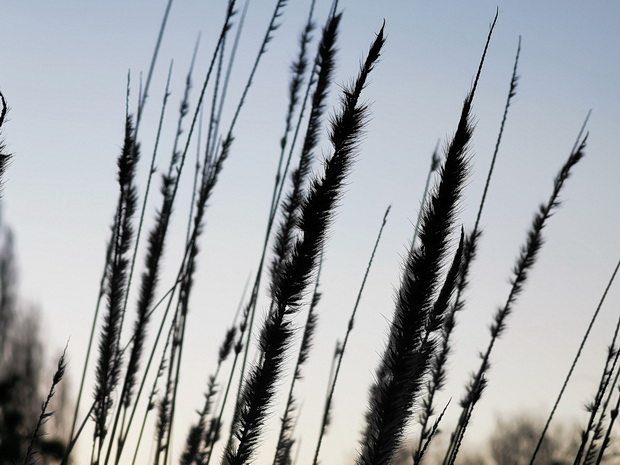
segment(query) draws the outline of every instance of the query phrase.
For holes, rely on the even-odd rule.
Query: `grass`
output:
[[[159,112],[152,108],[151,83],[158,67],[172,1],[167,4],[146,80],[136,88],[135,76],[129,80],[122,145],[117,164],[118,198],[107,248],[94,320],[63,463],[80,462],[76,451],[90,450],[90,464],[137,463],[151,450],[148,461],[158,463],[247,465],[261,456],[279,465],[294,464],[302,441],[312,444],[313,464],[329,460],[321,446],[337,403],[339,374],[348,361],[347,343],[360,316],[356,314],[390,210],[386,211],[341,343],[325,367],[332,363],[326,398],[314,393],[320,409],[319,439],[299,433],[306,399],[298,394],[303,368],[315,349],[322,311],[320,271],[329,265],[329,244],[355,163],[363,149],[372,109],[363,96],[373,84],[371,77],[381,72],[381,59],[389,45],[389,25],[379,23],[356,76],[335,89],[333,83],[344,14],[334,1],[326,18],[318,18],[314,1],[302,22],[298,50],[293,61],[285,111],[283,134],[273,151],[280,153],[264,231],[252,231],[262,242],[248,289],[238,309],[218,309],[228,328],[218,347],[215,365],[195,401],[196,414],[186,431],[183,384],[196,376],[187,365],[187,351],[204,350],[188,345],[188,332],[201,310],[192,297],[202,285],[198,269],[210,264],[203,260],[204,237],[220,180],[237,153],[238,123],[246,112],[260,112],[271,119],[271,108],[252,108],[253,83],[277,36],[289,6],[285,0],[276,1],[236,102],[226,92],[229,84],[247,6],[232,0],[225,5],[221,24],[202,78],[194,76],[198,44],[194,48],[176,123],[167,121],[172,67],[171,63]],[[365,409],[365,418],[355,463],[367,465],[391,464],[412,435],[417,445],[410,459],[417,463],[429,462],[428,447],[439,436],[448,436],[444,414],[454,408],[455,401],[436,414],[437,393],[444,390],[451,354],[460,347],[451,340],[460,313],[467,315],[466,289],[473,279],[469,272],[480,247],[485,248],[481,216],[486,201],[504,130],[511,125],[508,110],[517,94],[520,39],[493,156],[474,226],[462,225],[461,212],[469,202],[465,195],[475,149],[475,101],[497,18],[495,14],[470,91],[466,93],[453,135],[446,141],[441,158],[434,152],[418,217],[401,268],[393,309],[376,309],[389,320],[385,345],[379,359]],[[486,386],[494,380],[490,369],[493,350],[508,329],[508,322],[543,247],[543,231],[560,206],[560,194],[572,170],[586,153],[586,136],[580,137],[554,181],[551,194],[536,212],[513,269],[508,296],[491,321],[490,340],[460,402],[460,414],[443,459],[444,465],[455,464],[475,408],[482,408]],[[618,410],[615,390],[619,371],[617,341],[614,335],[578,451],[574,464],[603,463]],[[64,353],[23,462],[32,464],[38,457],[33,445],[50,413],[45,410],[65,372]],[[154,150],[148,165],[146,188],[139,192],[138,174],[144,139]],[[182,178],[193,180],[191,208],[181,209]],[[160,145],[172,145],[168,166],[159,172]],[[176,223],[187,225],[184,240],[170,241]],[[150,111],[160,116],[153,135],[144,121]],[[278,441],[271,450],[266,439],[275,420]],[[181,256],[175,269],[165,257],[172,249]],[[2,93],[0,129],[4,130],[7,103]],[[5,148],[0,144],[0,174],[4,173]],[[328,113],[332,94],[339,95],[339,103]],[[149,188],[159,175],[159,195]],[[572,366],[558,397],[559,402],[573,370]],[[196,79],[202,83],[196,96],[191,92]],[[173,127],[169,141],[161,129],[166,126]],[[411,428],[418,414],[422,428]],[[195,166],[187,158],[196,149]],[[245,276],[248,269],[237,269],[236,274]],[[286,399],[281,412],[278,397]],[[541,431],[539,445],[543,442],[546,428]],[[328,150],[319,144],[327,138]],[[98,351],[90,353],[96,339]]]

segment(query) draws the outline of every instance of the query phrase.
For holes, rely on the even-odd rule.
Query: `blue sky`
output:
[[[499,125],[519,35],[523,41],[518,92],[510,114],[482,222],[484,233],[473,269],[467,307],[459,322],[448,384],[439,402],[460,398],[468,372],[477,367],[477,352],[487,345],[490,317],[507,296],[510,271],[537,205],[548,198],[556,172],[567,157],[587,110],[593,109],[586,157],[576,168],[562,195],[564,203],[545,230],[546,244],[494,354],[488,390],[478,406],[467,442],[472,445],[491,430],[496,416],[523,411],[548,412],[592,312],[619,257],[620,160],[616,135],[620,124],[620,45],[617,23],[620,7],[614,2],[547,1],[387,2],[341,0],[344,13],[332,102],[336,105],[339,86],[349,81],[385,18],[387,37],[385,52],[365,91],[372,116],[329,241],[324,268],[318,337],[298,396],[304,398],[302,455],[310,453],[318,426],[317,416],[334,342],[342,336],[383,212],[390,203],[392,212],[368,282],[337,391],[332,429],[325,445],[325,457],[348,459],[354,454],[372,374],[385,340],[402,261],[413,229],[431,153],[438,139],[444,141],[455,129],[463,98],[470,87],[495,8],[499,7],[499,18],[474,104],[476,124],[472,153],[472,169],[460,214],[464,227],[472,226]],[[22,293],[42,308],[43,325],[52,353],[70,337],[70,373],[74,386],[78,382],[116,195],[115,160],[121,146],[127,72],[131,69],[134,103],[139,73],[147,69],[165,3],[112,1],[101,4],[70,1],[52,3],[36,0],[2,3],[3,44],[0,48],[0,87],[12,109],[3,134],[13,157],[3,194],[3,210],[16,232]],[[221,340],[249,273],[257,267],[283,124],[290,63],[297,51],[297,37],[307,14],[308,2],[290,2],[278,31],[260,67],[237,128],[235,146],[210,205],[192,308],[180,406],[179,439],[198,405]],[[194,97],[205,72],[224,9],[224,3],[188,1],[173,6],[150,94],[141,138],[144,166],[139,183],[144,182],[168,66],[175,59],[167,127],[174,127],[185,75],[197,35],[202,32],[195,77]],[[582,405],[591,397],[618,314],[620,294],[616,286],[611,292],[559,412],[564,421],[584,420]],[[254,0],[250,7],[229,96],[236,103],[274,2]],[[167,272],[161,289],[169,285],[178,262],[191,191],[188,170],[166,255]],[[169,128],[160,148],[158,166],[166,167],[171,145]],[[317,1],[317,19],[323,22],[330,2]],[[458,413],[455,401],[446,421],[453,422]],[[149,204],[149,220],[159,199],[155,195]],[[271,459],[269,446],[259,463]],[[275,420],[267,431],[278,431]]]

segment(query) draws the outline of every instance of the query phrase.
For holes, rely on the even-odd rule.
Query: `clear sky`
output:
[[[386,49],[363,95],[371,105],[372,118],[330,236],[322,278],[319,331],[298,395],[302,400],[302,463],[307,463],[319,426],[319,415],[333,346],[342,336],[385,208],[391,203],[392,211],[365,291],[335,397],[332,426],[324,447],[325,462],[350,459],[356,449],[369,386],[386,336],[402,261],[412,234],[432,150],[455,130],[462,102],[470,86],[495,9],[499,7],[499,18],[474,104],[476,120],[471,174],[460,211],[461,224],[471,228],[499,126],[519,36],[523,36],[519,87],[510,114],[483,218],[479,258],[473,265],[467,308],[460,316],[447,386],[438,402],[461,398],[468,373],[478,366],[477,352],[486,347],[492,313],[507,297],[510,272],[538,204],[548,198],[556,172],[567,157],[588,109],[593,109],[586,157],[576,168],[562,195],[563,205],[545,229],[546,244],[493,355],[488,389],[477,407],[466,443],[471,445],[490,432],[496,416],[526,411],[547,415],[588,322],[620,254],[619,182],[620,164],[617,136],[620,125],[620,4],[612,1],[447,1],[443,2],[344,0],[339,3],[344,12],[332,103],[336,104],[339,85],[349,81],[385,18],[387,37]],[[79,379],[102,266],[105,245],[117,196],[115,170],[122,139],[127,72],[131,69],[134,103],[140,71],[147,71],[165,1],[56,2],[1,2],[0,87],[11,107],[3,137],[14,156],[3,192],[3,213],[16,232],[22,294],[42,307],[42,324],[51,353],[61,348],[69,337],[70,378],[75,388]],[[257,267],[285,114],[290,62],[297,52],[297,39],[310,3],[298,1],[287,6],[280,27],[260,67],[237,127],[234,148],[210,204],[191,310],[177,429],[180,444],[199,405],[223,335],[231,320],[248,274]],[[208,64],[226,3],[187,1],[173,5],[140,135],[144,164],[139,182],[143,187],[169,61],[174,58],[171,100],[157,166],[167,166],[178,105],[196,36],[202,32],[195,75],[194,98]],[[614,286],[559,410],[562,420],[584,420],[583,406],[592,396],[620,308],[620,289]],[[236,103],[274,2],[255,0],[250,6],[229,96]],[[175,214],[161,290],[168,287],[178,264],[190,196],[190,171],[186,173]],[[271,460],[273,437],[277,432],[278,403],[259,464]],[[317,1],[316,18],[322,24],[331,2]],[[454,401],[444,427],[447,431],[459,413]],[[147,219],[152,218],[158,195],[149,204]]]

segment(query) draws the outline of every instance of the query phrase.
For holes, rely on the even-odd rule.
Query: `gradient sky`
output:
[[[548,413],[593,311],[619,258],[620,155],[616,136],[620,127],[620,4],[610,1],[435,2],[344,0],[339,3],[344,12],[332,103],[336,104],[339,85],[349,82],[385,18],[387,37],[386,49],[364,93],[372,115],[330,237],[322,278],[319,331],[298,395],[302,400],[302,463],[307,463],[318,431],[321,404],[334,343],[342,337],[385,207],[393,207],[359,310],[336,395],[331,428],[323,449],[324,462],[350,460],[356,449],[369,387],[387,332],[402,261],[412,234],[432,150],[455,130],[462,102],[470,86],[495,9],[499,7],[499,18],[474,104],[476,123],[472,152],[472,168],[460,214],[462,225],[472,227],[502,114],[519,35],[523,36],[519,87],[510,114],[483,218],[479,258],[473,265],[467,307],[460,317],[447,387],[438,400],[441,405],[454,396],[444,429],[454,423],[468,373],[478,366],[477,352],[486,347],[492,313],[507,298],[510,272],[538,204],[548,199],[555,174],[568,155],[587,111],[593,109],[586,157],[576,168],[562,195],[563,205],[545,229],[546,244],[493,355],[488,389],[477,407],[465,445],[474,445],[492,429],[496,417],[521,412]],[[140,72],[147,70],[165,2],[49,2],[1,2],[0,88],[12,108],[3,132],[9,150],[15,154],[3,192],[3,214],[16,233],[22,294],[42,308],[42,326],[51,355],[62,348],[69,337],[70,384],[78,383],[95,302],[106,241],[117,196],[114,170],[122,141],[127,71],[131,71],[135,103]],[[284,119],[290,62],[297,52],[297,40],[310,2],[290,2],[260,68],[237,127],[234,147],[209,206],[190,318],[180,395],[177,450],[201,400],[222,336],[231,319],[248,274],[257,266]],[[195,97],[211,55],[226,2],[185,1],[173,6],[140,134],[144,164],[139,181],[143,187],[168,66],[174,58],[172,92],[157,166],[166,167],[183,84],[197,35],[202,32],[193,93]],[[559,419],[584,422],[583,404],[591,400],[620,309],[620,289],[613,287],[559,410]],[[229,96],[236,103],[270,14],[273,1],[255,0],[250,7]],[[190,172],[186,171],[166,256],[167,273],[160,289],[168,288],[178,264],[190,196]],[[272,421],[259,463],[270,461],[278,422]],[[330,2],[317,1],[317,21],[324,22]],[[159,197],[152,197],[146,217],[151,219]],[[278,403],[273,420],[282,412]]]

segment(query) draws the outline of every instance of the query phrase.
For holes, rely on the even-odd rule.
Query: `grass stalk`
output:
[[[131,402],[132,391],[135,384],[144,339],[146,335],[146,326],[148,322],[145,316],[154,298],[154,290],[157,280],[159,259],[163,247],[163,243],[159,246],[160,238],[163,234],[156,228],[157,232],[150,237],[147,254],[147,271],[143,278],[138,307],[138,315],[134,326],[132,350],[128,362],[116,412],[111,433],[109,437],[110,445],[106,453],[105,464],[109,461],[113,443],[121,414],[126,411]],[[169,91],[170,80],[172,71],[172,62],[168,74],[156,137],[148,177],[134,244],[134,249],[129,270],[121,318],[119,326],[122,332],[123,323],[128,301],[129,292],[138,250],[139,240],[142,228],[152,177],[155,171],[155,163]]]
[[[255,307],[258,295],[268,240],[271,226],[271,222],[269,222],[262,253],[248,306],[248,310],[245,315],[247,322],[240,333],[244,333],[246,338],[240,370],[239,384],[237,392],[236,406],[240,401],[241,384],[244,378],[245,370],[247,363],[249,348],[253,330],[255,315]],[[229,136],[231,135],[240,110],[257,69],[260,59],[267,49],[267,45],[272,39],[279,26],[276,21],[280,18],[287,3],[287,0],[278,0],[276,4],[253,67],[232,120]]]
[[[517,50],[514,62],[512,74],[510,82],[509,90],[506,101],[498,135],[494,149],[492,159],[487,176],[480,204],[478,210],[474,226],[474,233],[472,234],[474,237],[479,230],[481,216],[488,193],[489,188],[496,161],[508,116],[509,109],[513,99],[516,95],[519,78],[517,73],[521,49],[521,38],[519,36]]]
[[[614,389],[618,384],[618,380],[620,377],[620,369],[618,369],[618,362],[620,358],[620,351],[616,344],[618,336],[620,332],[620,317],[617,322],[612,341],[608,349],[608,358],[613,357],[613,362],[609,370],[609,376],[607,382],[609,389],[606,399],[601,410],[598,426],[602,427],[604,416],[607,412],[613,395]],[[613,422],[617,416],[617,407],[616,407],[610,411],[610,424],[607,429],[606,436],[603,443],[597,462],[601,462],[605,449],[608,447],[609,443],[612,425]],[[613,375],[614,379],[610,385],[609,381]],[[608,366],[608,361],[606,364],[606,370]],[[607,385],[604,389],[607,390]]]
[[[32,436],[28,446],[24,461],[24,465],[33,465],[37,463],[35,446],[35,442],[43,435],[40,431],[43,426],[46,422],[54,413],[47,411],[49,404],[55,393],[56,388],[64,376],[66,368],[65,356],[67,347],[65,347],[62,354],[58,361],[57,368],[53,376],[51,386],[47,396],[41,408],[41,413],[39,417]]]
[[[333,399],[330,399],[331,389],[333,381],[335,374],[336,367],[339,359],[342,348],[340,340],[337,340],[335,346],[328,376],[327,389],[326,391],[323,409],[323,414],[325,418],[324,425],[322,429],[324,437],[327,434],[328,428],[331,422],[331,412],[333,408]]]
[[[158,35],[152,57],[150,62],[149,69],[144,87],[141,86],[141,90],[139,96],[139,101],[136,116],[136,135],[137,135],[141,120],[145,104],[147,99],[151,81],[153,74],[159,51],[164,34],[169,14],[172,6],[173,0],[168,0],[162,21],[159,28]]]
[[[593,458],[596,440],[600,439],[596,434],[602,431],[607,408],[613,391],[613,386],[616,381],[611,384],[611,388],[606,400],[601,409],[602,403],[616,369],[617,364],[620,353],[616,346],[616,342],[620,328],[620,318],[615,329],[611,344],[608,348],[606,360],[597,389],[594,401],[590,403],[586,406],[586,410],[590,413],[586,428],[582,433],[582,440],[574,462],[576,464],[580,463],[584,451],[590,437],[590,433],[595,433],[591,440],[587,451],[585,457],[584,463],[591,465]],[[600,416],[598,422],[595,422],[600,410]],[[600,451],[604,453],[604,446]]]
[[[2,140],[0,140],[0,197],[1,197],[3,182],[4,175],[5,173],[12,155],[6,152],[6,148]],[[2,126],[4,125],[7,113],[8,113],[8,106],[3,93],[0,90],[0,102],[2,105],[2,109],[0,112],[0,135],[2,131]]]
[[[233,361],[230,370],[226,386],[219,407],[219,413],[211,419],[210,429],[207,433],[205,443],[207,451],[206,459],[204,461],[204,465],[209,465],[212,455],[213,449],[219,437],[221,429],[222,421],[226,404],[234,376],[236,367],[242,347],[244,325],[243,321],[236,327],[236,321],[241,310],[246,309],[243,305],[251,278],[251,273],[246,282],[233,322],[233,327],[237,328],[237,333],[241,333],[234,344],[232,348],[234,352]]]
[[[275,21],[281,14],[280,10],[286,2],[280,0],[275,10],[269,27],[260,51],[236,110],[220,154],[215,158],[211,164],[204,162],[202,178],[194,221],[194,231],[186,252],[188,259],[185,277],[181,284],[181,291],[180,304],[178,308],[181,312],[180,319],[180,325],[179,354],[176,358],[176,369],[177,375],[174,380],[174,388],[172,396],[170,424],[168,426],[170,432],[171,430],[176,402],[176,395],[183,343],[188,301],[196,255],[198,251],[196,241],[202,230],[202,223],[207,201],[210,197],[224,163],[228,156],[233,139],[232,134],[236,121],[246,97],[261,56],[266,50],[266,46],[276,28]],[[229,6],[231,12],[235,2],[231,1]],[[166,454],[163,461],[167,460],[168,447],[165,447]],[[168,441],[171,435],[169,431]]]
[[[304,181],[309,172],[312,152],[316,145],[320,128],[320,119],[324,112],[324,104],[333,67],[333,46],[337,24],[333,28],[329,28],[329,32],[324,32],[322,41],[315,62],[315,68],[320,67],[318,82],[314,94],[310,117],[298,169],[292,174],[293,189],[289,201],[290,213],[289,220],[293,220],[297,214],[294,206],[300,198]],[[250,299],[246,307],[240,327],[240,341],[237,345],[237,351],[244,345],[236,404],[239,403],[254,320],[258,295],[268,243],[275,219],[276,208],[280,202],[280,197],[284,183],[278,180],[286,175],[301,123],[308,96],[314,82],[313,77],[316,69],[312,69],[299,114],[284,172],[276,175],[268,222],[259,264]],[[313,8],[311,8],[305,30],[309,33]],[[290,233],[293,229],[289,229],[281,239],[286,242],[285,238],[291,239]],[[308,39],[301,39],[302,48],[306,47]],[[305,55],[305,50],[301,50],[300,57]],[[299,58],[298,62],[302,63],[305,59]],[[295,69],[301,66],[294,65]],[[293,222],[288,225],[292,228]],[[245,344],[242,342],[245,335]],[[292,80],[297,81],[298,77]],[[283,139],[287,139],[286,134]]]
[[[180,465],[191,465],[198,460],[201,452],[201,446],[202,440],[206,433],[205,429],[207,417],[211,410],[213,396],[215,396],[217,390],[215,381],[219,371],[220,366],[218,364],[215,374],[209,378],[208,390],[205,396],[205,405],[200,412],[198,422],[190,428],[186,441],[185,448],[180,460]]]
[[[63,465],[68,460],[68,456],[83,429],[83,423],[78,433],[74,435],[79,413],[79,409],[84,388],[87,370],[92,350],[92,345],[95,339],[95,332],[96,328],[102,301],[105,294],[105,284],[107,279],[109,264],[111,260],[114,241],[114,234],[116,227],[115,224],[112,228],[112,232],[110,240],[107,245],[103,270],[100,280],[99,289],[88,342],[85,359],[80,380],[77,397],[74,409],[72,423],[68,440],[65,450],[66,451],[62,461]],[[87,419],[92,411],[92,409],[86,417]]]
[[[199,463],[204,463],[205,455],[202,445],[203,440],[209,443],[208,432],[206,429],[207,422],[207,418],[211,411],[213,406],[213,398],[217,392],[217,380],[222,364],[228,357],[232,349],[235,338],[236,327],[234,326],[227,331],[223,342],[219,350],[217,365],[214,374],[209,377],[208,388],[205,398],[205,403],[203,407],[199,412],[199,418],[196,424],[191,427],[186,440],[186,445],[180,461],[181,465],[192,465],[196,460]]]
[[[69,441],[73,441],[81,399],[83,391],[86,373],[90,357],[99,310],[102,298],[105,294],[104,289],[108,267],[111,257],[111,250],[114,237],[112,237],[106,253],[106,258],[100,282],[99,293],[95,309],[85,360],[73,416],[72,424],[69,436]],[[146,85],[142,88],[142,81],[140,81],[140,90],[138,98],[138,105],[135,129],[135,137],[137,138],[138,131],[152,76],[167,22],[168,17],[173,1],[169,0],[167,4],[161,24],[159,29],[158,36],[152,57],[150,62]],[[65,455],[63,463],[69,458]],[[117,229],[115,224],[113,230]],[[70,449],[68,444],[66,450]]]
[[[282,15],[282,10],[287,2],[281,0],[277,2],[264,38],[241,96],[236,108],[225,139],[222,145],[222,152],[217,161],[213,160],[211,166],[221,165],[225,159],[232,143],[233,139],[233,132],[237,120],[252,82],[262,56],[266,51],[267,44],[271,41],[273,34],[278,27],[276,20]],[[221,115],[227,88],[231,73],[233,60],[236,53],[238,42],[242,28],[242,23],[240,23],[234,45],[233,50],[220,100],[220,107],[216,121],[216,131],[221,119]],[[207,178],[208,163],[204,163],[203,179]],[[246,0],[241,21],[244,19],[247,11],[248,3]],[[207,151],[207,159],[211,158],[209,151]],[[231,1],[229,5],[233,6],[234,1]],[[254,297],[255,292],[253,289],[252,296]],[[240,331],[242,337],[244,331]],[[255,289],[257,287],[255,282]]]
[[[219,104],[217,114],[213,122],[213,126],[211,142],[208,148],[209,153],[215,153],[216,149],[216,141],[217,137],[215,137],[219,132],[219,128],[221,121],[228,88],[232,74],[233,67],[236,56],[241,35],[244,29],[245,20],[249,5],[249,0],[246,0],[240,16],[228,64],[219,99]]]
[[[146,382],[148,372],[155,356],[156,350],[163,331],[164,326],[175,294],[177,289],[176,283],[167,294],[168,301],[157,332],[154,343],[144,370],[140,385],[136,394],[136,399],[140,398]],[[149,398],[141,429],[143,430],[149,410],[152,410],[153,400],[156,390],[156,384],[162,375],[165,364],[165,355],[171,339],[172,331],[172,324],[163,349],[158,371]],[[138,407],[138,403],[134,402],[127,424],[121,437],[121,441],[119,445],[120,451],[116,453],[119,454],[119,460],[134,419]],[[136,449],[136,454],[139,446],[139,440]]]
[[[272,302],[274,299],[273,290],[277,285],[277,280],[284,264],[288,259],[290,255],[299,220],[299,212],[303,199],[304,184],[309,174],[312,157],[312,150],[316,144],[316,135],[309,130],[306,138],[314,138],[309,149],[305,144],[300,157],[298,169],[291,174],[291,189],[282,205],[283,216],[281,224],[275,238],[274,249],[274,257],[270,269],[272,292]],[[312,24],[310,15],[300,41],[301,50],[297,62],[293,64],[294,73],[292,78],[289,107],[287,111],[285,132],[281,140],[281,152],[272,197],[265,243],[267,245],[275,217],[274,207],[279,204],[280,195],[284,183],[280,181],[281,176],[286,175],[293,150],[295,139],[291,145],[284,173],[282,173],[282,163],[287,146],[286,144],[291,127],[292,116],[299,99],[299,94],[306,65],[305,51],[309,38],[309,34],[312,29]],[[304,107],[306,102],[305,97],[295,133],[296,138]],[[318,117],[311,118],[313,123],[317,121]]]
[[[440,327],[439,322],[445,318],[445,314],[433,314],[433,304],[438,289],[441,269],[448,252],[449,236],[456,220],[456,213],[468,170],[468,159],[467,154],[473,133],[471,107],[497,17],[497,13],[489,31],[474,83],[464,102],[456,132],[446,150],[445,161],[441,169],[439,181],[432,193],[424,211],[420,231],[420,243],[406,259],[400,288],[397,294],[395,315],[391,326],[387,347],[376,371],[376,381],[371,390],[361,451],[356,461],[357,465],[386,464],[390,462],[400,443],[413,406],[417,403],[421,394],[423,380],[430,368],[431,359],[437,344],[435,334]]]
[[[168,176],[164,178],[164,190],[168,196],[164,195],[164,207],[161,208],[163,212],[165,207],[169,207],[170,213],[178,188],[178,182],[190,144],[191,139],[209,80],[223,39],[230,27],[230,22],[234,12],[234,7],[235,1],[231,0],[228,4],[225,20],[212,57],[209,68],[206,74],[200,94],[198,103],[191,123],[184,150],[179,153],[174,148],[172,159],[170,165]],[[141,384],[136,397],[140,396],[147,375],[165,322],[165,315],[161,323],[152,351],[146,366]],[[180,116],[175,141],[175,145],[181,133],[181,121],[187,112],[187,100],[191,79],[186,79],[186,89],[184,98],[181,104]],[[186,251],[175,286],[182,283],[185,278],[184,270],[188,270],[186,265],[188,258],[188,254],[193,247],[192,244],[187,244]],[[136,403],[131,413],[124,437],[128,434],[137,407]],[[150,316],[151,311],[147,311],[145,315]],[[195,242],[196,237],[192,236],[192,242]],[[166,229],[168,219],[166,219]]]
[[[157,386],[158,382],[163,376],[164,371],[166,367],[166,361],[165,354],[167,353],[167,349],[170,343],[172,335],[172,326],[171,328],[165,342],[157,372],[148,400],[147,405],[134,451],[134,457],[133,455],[132,465],[135,464],[146,424],[149,412],[155,408],[155,397],[157,393]],[[132,411],[132,417],[130,417],[130,423],[136,409],[137,404],[134,404],[134,408]],[[126,440],[126,435],[123,439],[123,444]],[[127,429],[127,435],[129,430]]]
[[[453,464],[458,450],[456,445],[460,443],[465,432],[472,411],[484,388],[484,378],[490,367],[490,357],[496,341],[502,335],[506,328],[506,319],[512,312],[512,308],[521,292],[531,269],[535,263],[543,243],[542,231],[547,221],[559,204],[559,194],[574,165],[580,161],[584,154],[587,135],[582,140],[578,148],[571,153],[555,179],[552,192],[547,202],[541,205],[535,216],[531,227],[527,234],[527,238],[513,269],[512,285],[505,304],[496,311],[490,330],[491,337],[486,350],[481,356],[481,363],[479,369],[472,377],[465,396],[461,402],[462,412],[443,463],[448,464]]]
[[[330,372],[328,389],[316,447],[313,460],[313,465],[317,465],[323,438],[324,438],[329,421],[334,392],[348,340],[353,328],[356,314],[367,279],[369,273],[389,214],[391,206],[388,206],[384,214],[381,225],[374,244],[370,257],[350,316],[344,338],[342,344],[337,343],[334,355],[334,363],[332,363],[332,368],[333,374]]]
[[[192,228],[192,222],[196,198],[198,187],[198,183],[201,171],[201,162],[200,164],[202,145],[201,147],[202,137],[203,120],[204,112],[204,107],[201,107],[200,112],[198,127],[196,150],[196,155],[192,185],[190,205],[186,230],[185,247],[189,246]]]
[[[113,405],[112,395],[118,383],[120,374],[120,324],[126,287],[127,271],[129,264],[128,256],[133,238],[133,217],[136,209],[137,197],[134,178],[139,155],[139,151],[135,138],[134,128],[130,116],[126,116],[125,139],[122,151],[118,161],[118,176],[120,191],[118,206],[114,248],[109,268],[109,279],[107,285],[107,310],[105,315],[99,343],[99,357],[96,369],[95,404],[93,415],[95,421],[94,442],[98,440],[96,457],[99,464],[107,430],[107,418]]]
[[[601,449],[597,458],[596,465],[600,465],[607,447],[611,444],[611,435],[613,427],[618,416],[618,412],[620,408],[620,394],[616,403],[614,407],[610,412],[610,417]],[[618,376],[618,371],[613,384],[615,386],[617,386]]]
[[[277,297],[261,331],[260,342],[261,357],[248,376],[240,402],[237,406],[233,420],[234,437],[239,441],[237,445],[229,444],[225,452],[223,463],[227,465],[239,465],[249,463],[254,456],[264,423],[275,392],[275,385],[280,377],[282,365],[293,334],[290,318],[297,312],[309,280],[316,270],[319,255],[324,243],[345,178],[350,169],[363,127],[367,110],[366,106],[359,104],[360,95],[367,78],[379,56],[384,42],[382,28],[372,46],[354,86],[345,91],[342,101],[342,109],[332,122],[331,141],[334,148],[333,155],[325,161],[325,170],[322,177],[313,180],[303,205],[299,223],[302,235],[296,242],[292,255],[283,272],[275,293]]]
[[[282,174],[282,166],[286,150],[288,146],[288,139],[293,128],[292,126],[293,118],[300,100],[300,95],[304,78],[308,64],[307,51],[311,38],[311,34],[314,29],[313,14],[315,4],[315,0],[312,0],[310,10],[306,24],[300,36],[299,43],[299,52],[296,60],[292,63],[291,68],[292,74],[289,85],[289,103],[285,119],[285,126],[284,133],[280,141],[280,153],[272,197],[272,203],[270,207],[270,215],[273,216],[278,204],[276,194],[286,176],[286,171]],[[299,121],[301,121],[301,115],[306,102],[304,97],[304,104],[300,113]],[[295,143],[294,139],[289,152],[292,153]],[[314,77],[312,72],[309,81]]]
[[[502,119],[491,162],[487,175],[485,185],[477,213],[473,229],[467,236],[460,276],[457,284],[456,297],[451,309],[445,318],[440,349],[433,357],[430,376],[426,386],[426,396],[422,403],[422,410],[420,417],[421,431],[417,449],[414,456],[419,454],[423,445],[429,434],[428,423],[433,414],[435,394],[444,387],[446,376],[446,366],[451,350],[450,339],[456,323],[456,314],[464,309],[465,304],[464,293],[468,285],[469,269],[476,255],[478,241],[482,235],[479,227],[481,216],[485,203],[506,123],[509,109],[516,92],[518,81],[517,71],[521,47],[521,40],[519,40],[508,93],[504,108]]]
[[[585,332],[575,356],[573,360],[552,408],[548,416],[542,431],[535,449],[530,460],[530,465],[534,464],[537,455],[542,445],[542,443],[561,400],[585,345],[594,324],[605,300],[608,292],[620,267],[620,260],[619,260],[602,295]],[[581,127],[578,138],[574,146],[575,150],[578,141],[580,140],[592,112],[589,111]]]
[[[170,369],[168,379],[168,384],[172,383],[172,398],[170,404],[170,409],[169,420],[167,425],[166,443],[164,449],[165,452],[163,464],[167,464],[172,434],[172,430],[175,414],[178,385],[180,377],[180,369],[185,338],[185,332],[187,315],[189,307],[189,298],[193,285],[198,249],[194,242],[188,262],[188,266],[185,274],[185,278],[181,284],[179,295],[179,300],[177,310],[178,324],[176,332],[173,338],[172,352],[170,358]],[[174,366],[175,368],[175,375],[171,376]],[[175,352],[179,353],[175,358]],[[201,211],[199,207],[197,214]],[[198,223],[197,228],[201,227]]]
[[[325,104],[332,78],[335,61],[335,46],[341,15],[330,18],[322,33],[322,37],[307,86],[283,175],[287,173],[295,144],[300,128],[306,103],[312,87],[316,84],[312,98],[311,109],[298,166],[291,174],[291,190],[282,206],[284,213],[283,226],[277,236],[274,250],[277,258],[273,263],[271,269],[272,286],[276,282],[281,266],[286,260],[292,244],[295,229],[298,225],[299,209],[302,202],[304,185],[309,175],[314,152],[318,142],[321,126],[321,121],[325,111]],[[282,175],[278,173],[274,187],[272,203],[261,261],[263,260],[269,238],[275,219],[275,207],[279,205],[284,183],[278,183],[278,177]],[[255,310],[256,298],[250,304],[252,314]],[[310,16],[305,30],[310,30]]]
[[[336,44],[340,21],[342,15],[330,14],[327,23],[323,29],[322,36],[315,58],[306,89],[303,101],[284,169],[284,174],[280,174],[280,161],[272,203],[269,224],[273,223],[283,190],[284,182],[277,183],[279,179],[285,177],[288,171],[296,141],[300,130],[306,104],[312,88],[314,87],[311,109],[300,158],[300,166],[310,162],[304,160],[310,158],[317,145],[321,126],[321,121],[325,112],[325,104],[329,91],[335,66]]]
[[[285,406],[285,410],[281,420],[281,425],[273,461],[273,465],[288,465],[291,461],[291,450],[294,442],[293,435],[296,418],[292,418],[295,410],[294,388],[297,381],[302,379],[302,369],[309,356],[309,353],[316,328],[318,317],[316,313],[316,309],[321,297],[319,290],[320,277],[323,261],[323,253],[321,253],[319,261],[315,285],[306,320],[301,344],[289,389]]]
[[[439,429],[439,426],[451,402],[452,398],[451,397],[439,415],[435,420],[432,426],[427,435],[423,444],[419,449],[414,452],[414,465],[418,465],[422,463],[422,460],[432,440],[435,436]]]
[[[427,198],[431,179],[434,172],[439,168],[440,164],[440,159],[438,154],[439,142],[438,141],[432,155],[431,160],[431,164],[427,176],[423,193],[421,199],[420,211],[418,213],[413,236],[409,253],[411,253],[415,247],[422,215]]]

